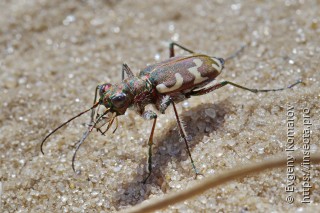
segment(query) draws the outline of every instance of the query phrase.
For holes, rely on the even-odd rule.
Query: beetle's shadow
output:
[[[189,158],[187,154],[181,155],[181,152],[186,150],[185,142],[179,142],[180,138],[176,122],[171,122],[162,136],[155,136],[155,143],[153,149],[153,154],[152,158],[153,166],[152,174],[147,181],[147,184],[151,184],[158,185],[160,188],[166,181],[164,179],[166,174],[163,173],[169,162],[173,160],[179,161],[189,161],[190,164],[189,171],[185,171],[188,175],[193,172]],[[218,130],[224,122],[225,115],[230,111],[227,107],[229,105],[227,100],[214,104],[203,104],[187,111],[179,114],[179,117],[182,118],[188,137],[192,136],[190,141],[189,139],[189,145],[191,153],[195,145],[201,141],[205,135],[208,135],[213,132]],[[117,210],[121,206],[135,205],[141,202],[147,198],[151,192],[145,184],[141,183],[141,176],[137,174],[130,183],[121,183],[121,188],[124,188],[124,192],[114,194],[114,198],[118,201],[116,206]],[[147,164],[145,159],[143,159],[140,164]],[[195,164],[197,165],[197,159],[194,157]],[[148,172],[144,172],[144,176],[145,178]],[[176,165],[177,167],[181,167],[181,165]]]

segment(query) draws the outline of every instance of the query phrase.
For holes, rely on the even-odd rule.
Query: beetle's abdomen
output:
[[[164,94],[172,93],[180,91],[189,90],[195,88],[199,85],[203,85],[215,79],[215,77],[219,75],[223,68],[223,65],[219,59],[210,57],[205,55],[191,55],[193,56],[181,57],[173,57],[168,60],[155,65],[151,65],[140,72],[140,78],[143,75],[149,79],[151,83],[155,86],[158,92]]]

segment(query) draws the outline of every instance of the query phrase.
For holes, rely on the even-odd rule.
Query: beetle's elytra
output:
[[[139,74],[135,76],[129,67],[123,63],[122,74],[122,82],[115,84],[105,83],[96,87],[94,102],[93,106],[66,121],[46,136],[41,143],[41,151],[43,154],[43,144],[50,136],[63,126],[86,112],[91,111],[91,118],[89,126],[87,130],[79,141],[72,159],[72,167],[75,172],[74,163],[77,151],[94,128],[103,134],[111,127],[114,121],[116,121],[116,130],[118,125],[117,116],[123,115],[130,106],[132,108],[145,119],[149,120],[153,120],[150,136],[148,142],[148,173],[144,181],[145,183],[151,174],[152,166],[152,153],[153,137],[157,118],[157,114],[150,110],[145,110],[145,106],[151,104],[161,113],[165,113],[166,109],[172,104],[174,111],[181,137],[185,141],[187,151],[191,161],[192,166],[196,174],[196,176],[200,174],[196,168],[189,149],[187,138],[176,109],[175,104],[192,96],[197,96],[205,94],[224,86],[230,84],[238,88],[250,91],[255,93],[260,92],[278,91],[293,87],[301,82],[300,80],[293,84],[285,88],[261,90],[248,88],[229,81],[225,81],[205,87],[210,83],[220,74],[224,67],[224,63],[237,55],[239,51],[226,59],[208,56],[203,54],[198,54],[176,43],[170,43],[169,49],[170,53],[170,58],[162,62],[151,65],[141,70]],[[188,56],[175,56],[174,51],[174,45],[190,53]],[[102,104],[106,109],[101,115],[96,108]],[[102,131],[102,127],[108,124],[106,130]],[[97,98],[98,92],[100,97],[97,102]],[[124,73],[128,75],[124,79]]]

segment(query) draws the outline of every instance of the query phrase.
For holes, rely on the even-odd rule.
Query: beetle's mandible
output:
[[[141,70],[139,74],[135,76],[129,67],[123,63],[122,72],[122,82],[115,84],[105,83],[96,87],[94,101],[92,107],[71,118],[55,129],[44,138],[41,144],[41,151],[43,154],[43,144],[50,136],[63,126],[86,112],[91,111],[91,118],[89,126],[87,130],[77,144],[75,152],[72,159],[72,168],[76,172],[74,164],[76,154],[81,145],[92,131],[95,128],[103,134],[116,122],[116,130],[118,125],[117,116],[123,115],[130,106],[132,108],[145,119],[154,121],[151,130],[148,142],[148,173],[144,181],[145,184],[151,173],[152,167],[152,151],[153,139],[157,118],[157,114],[150,110],[145,110],[145,105],[152,104],[161,113],[165,113],[166,109],[172,104],[174,111],[181,137],[184,140],[189,157],[196,176],[200,174],[196,168],[189,148],[186,134],[184,130],[177,112],[175,104],[191,97],[205,94],[229,84],[241,89],[247,90],[254,93],[261,92],[278,91],[293,87],[301,82],[300,80],[285,88],[260,90],[256,89],[251,89],[229,81],[224,81],[210,86],[206,86],[214,80],[223,70],[225,61],[229,60],[237,55],[242,49],[225,59],[196,53],[176,43],[172,42],[169,47],[170,54],[170,58],[162,62],[151,65]],[[188,56],[175,56],[174,51],[174,45],[190,53]],[[106,109],[101,115],[96,108],[102,104]],[[106,130],[102,131],[102,127],[108,124]],[[124,73],[128,75],[124,79]],[[97,100],[98,93],[100,98]]]

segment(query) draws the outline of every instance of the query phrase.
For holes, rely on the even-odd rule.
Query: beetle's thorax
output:
[[[150,81],[146,78],[142,79],[137,77],[132,77],[134,78],[129,78],[124,80],[123,83],[127,85],[129,87],[133,98],[130,106],[133,106],[137,107],[137,104],[139,108],[144,106],[153,102],[154,96],[153,89],[154,91],[154,89]]]
[[[147,90],[148,90],[149,86],[147,81],[143,80],[142,79],[135,76],[136,77],[132,77],[124,79],[121,84],[123,85],[123,87],[127,88],[128,92],[134,97]]]

